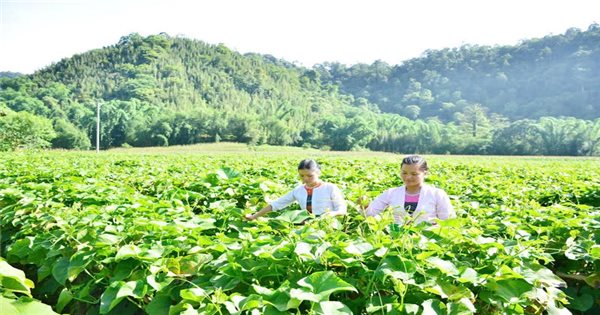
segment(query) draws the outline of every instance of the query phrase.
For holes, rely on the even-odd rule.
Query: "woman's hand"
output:
[[[252,214],[246,214],[243,218],[247,221],[252,221],[256,219],[256,217]]]

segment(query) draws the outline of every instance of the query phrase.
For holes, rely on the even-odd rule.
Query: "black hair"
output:
[[[320,167],[319,165],[315,160],[311,159],[305,159],[301,161],[298,166],[298,170],[303,170],[320,171]]]
[[[419,165],[419,169],[422,171],[428,171],[429,169],[426,161],[422,156],[416,155],[409,155],[411,156],[407,156],[402,160],[401,167],[406,164],[407,165]]]

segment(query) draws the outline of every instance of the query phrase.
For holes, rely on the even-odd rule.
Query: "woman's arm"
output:
[[[249,215],[244,216],[245,219],[251,221],[268,213],[268,212],[275,211],[285,208],[295,200],[294,194],[294,190],[290,191],[290,192],[276,200],[272,202],[253,215]]]
[[[251,215],[252,214],[246,214],[244,217],[245,220],[251,221],[256,219],[272,211],[273,209],[271,205],[269,204],[256,213]]]
[[[436,214],[438,218],[444,220],[450,218],[456,217],[456,214],[452,205],[450,201],[449,197],[445,191],[439,188],[436,198]]]
[[[392,189],[388,189],[374,199],[369,205],[365,211],[364,215],[367,216],[373,216],[377,215],[387,208],[389,205],[391,201],[391,193]]]
[[[335,185],[332,186],[332,191],[331,196],[332,200],[333,208],[331,212],[329,212],[329,215],[343,215],[347,214],[347,205],[343,195],[340,189]]]

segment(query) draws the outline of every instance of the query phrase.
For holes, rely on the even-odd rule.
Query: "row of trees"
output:
[[[393,114],[365,114],[359,110],[342,117],[333,115],[325,116],[303,126],[291,126],[269,117],[252,117],[239,113],[227,115],[217,111],[176,113],[160,116],[148,123],[119,109],[118,104],[106,103],[103,107],[101,136],[103,148],[125,146],[156,146],[179,145],[223,141],[232,141],[253,144],[291,145],[339,150],[358,150],[366,148],[372,150],[394,152],[414,152],[444,154],[564,155],[600,155],[600,118],[593,121],[571,118],[544,117],[537,120],[520,120],[509,123],[505,121],[493,121],[484,116],[471,116],[471,121],[466,119],[460,124],[449,123],[445,124],[437,119],[413,120]],[[19,147],[36,148],[50,147],[72,149],[90,149],[90,139],[95,139],[95,117],[85,117],[85,132],[62,118],[52,120],[22,111],[18,113],[5,108],[0,110],[0,151],[13,150]]]

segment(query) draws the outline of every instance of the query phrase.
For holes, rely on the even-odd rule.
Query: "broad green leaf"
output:
[[[39,314],[50,315],[59,315],[54,312],[50,306],[28,297],[21,297],[16,300],[11,300],[4,297],[0,294],[0,308],[2,315],[35,315]]]
[[[108,245],[113,245],[119,242],[120,240],[120,238],[113,234],[106,233],[99,235],[96,244],[97,246]]]
[[[496,293],[496,294],[507,302],[511,303],[515,303],[519,301],[520,297],[525,293],[531,290],[534,287],[523,279],[509,279],[507,280],[491,281],[485,285]]]
[[[57,311],[62,312],[65,306],[69,304],[73,298],[73,296],[69,290],[65,288],[64,287],[59,296],[56,306]]]
[[[140,299],[144,296],[146,291],[145,286],[142,281],[132,281],[125,283],[121,281],[117,281],[112,283],[105,291],[101,296],[100,307],[100,314],[106,314],[121,302],[123,298],[129,296]]]
[[[192,229],[201,231],[206,230],[214,229],[217,227],[213,224],[217,221],[216,220],[212,218],[195,218],[194,220],[190,221],[185,221],[176,219],[173,221],[175,225],[183,230],[185,230]]]
[[[341,291],[357,291],[354,287],[343,280],[337,276],[331,271],[323,271],[319,272],[316,272],[298,281],[299,285],[305,288],[310,292],[316,294],[318,298],[318,302],[325,301],[329,299],[330,294]]]
[[[303,210],[292,210],[290,211],[283,211],[283,213],[276,217],[278,219],[287,222],[295,224],[297,224],[301,223],[310,218],[310,216],[307,211]]]
[[[314,261],[315,257],[311,252],[312,248],[310,244],[303,242],[298,242],[295,247],[294,252],[304,261],[308,260],[309,259]]]
[[[595,273],[585,278],[585,282],[591,287],[593,288],[597,288],[600,287],[600,275],[599,273]]]
[[[460,275],[460,276],[457,280],[462,283],[468,283],[477,284],[483,281],[479,277],[478,272],[473,269],[469,267],[467,267]]]
[[[215,173],[211,173],[206,175],[205,181],[211,185],[212,186],[218,186],[221,180],[226,180],[228,179],[226,174],[221,170],[217,170]]]
[[[8,254],[9,260],[11,256],[15,256],[19,258],[20,259],[22,259],[28,256],[31,252],[31,248],[33,244],[33,237],[29,237],[21,239],[20,239],[14,242],[8,249],[7,256]]]
[[[132,244],[128,244],[120,248],[115,257],[116,262],[117,261],[122,260],[132,257],[136,257],[140,255],[142,251],[137,246]]]
[[[52,271],[53,276],[57,282],[63,285],[64,285],[68,277],[68,270],[70,263],[68,258],[62,257],[56,262],[56,263],[53,268]]]
[[[113,275],[111,279],[111,281],[117,281],[124,280],[130,276],[136,269],[139,266],[140,262],[134,259],[129,258],[131,259],[122,260],[118,262],[113,271]]]
[[[390,276],[396,279],[400,279],[406,281],[412,278],[412,274],[416,273],[416,266],[414,262],[397,256],[389,256],[384,259],[379,268],[377,272],[383,272],[386,276]]]
[[[113,282],[104,292],[101,297],[100,306],[100,313],[105,314],[115,307],[123,298],[117,298],[117,295],[121,286],[122,286],[123,282],[119,281],[117,282]]]
[[[118,292],[117,297],[125,297],[129,296],[140,299],[143,298],[146,293],[147,289],[147,288],[143,281],[130,281],[125,283],[120,287],[120,288]]]
[[[541,282],[547,286],[556,287],[566,287],[566,282],[562,279],[557,276],[549,269],[545,267],[541,266],[534,266],[531,268],[535,268],[538,270],[534,270],[527,268],[522,268],[518,270],[528,282],[535,285],[536,283]]]
[[[352,315],[352,312],[347,306],[340,302],[336,301],[324,301],[316,305],[313,309],[315,314],[330,315]]]
[[[185,289],[180,291],[180,295],[184,300],[188,300],[192,301],[199,302],[203,301],[208,295],[206,291],[201,288],[197,287],[192,287],[194,288]]]
[[[1,258],[0,259],[0,288],[4,289],[9,291],[22,293],[30,295],[30,289],[35,286],[31,280],[27,279],[23,271],[13,267]]]
[[[594,306],[594,297],[590,294],[578,292],[573,288],[567,288],[565,291],[569,298],[569,308],[583,312],[584,312],[590,309]]]
[[[152,300],[144,309],[149,315],[160,315],[169,314],[169,310],[171,306],[172,302],[171,298],[167,295],[161,294],[157,294]]]
[[[590,250],[589,253],[592,258],[596,260],[600,260],[600,245],[593,245]]]
[[[447,310],[448,308],[447,314],[450,315],[465,315],[474,314],[476,313],[476,309],[475,307],[469,298],[463,298],[458,301],[452,302],[447,303]]]
[[[445,274],[450,276],[459,274],[457,267],[450,261],[443,260],[437,257],[430,257],[426,259],[427,262],[441,271]]]
[[[459,300],[465,298],[470,299],[474,297],[473,293],[467,288],[463,286],[456,286],[446,281],[438,280],[435,285],[427,288],[426,287],[426,291],[439,295],[443,298],[453,301]]]
[[[174,279],[175,278],[167,277],[162,277],[161,275],[151,274],[146,277],[146,280],[149,285],[156,291],[160,291],[171,283]],[[163,280],[161,281],[157,280],[159,279]]]
[[[236,287],[240,280],[239,278],[235,278],[225,274],[218,274],[210,279],[211,283],[217,288],[221,288],[224,291],[230,290]]]
[[[225,178],[230,179],[232,179],[240,177],[241,173],[231,168],[227,167],[224,167],[219,170],[220,171],[225,175]]]
[[[364,242],[355,242],[345,247],[345,251],[349,253],[354,255],[361,256],[365,253],[370,251],[374,248],[373,247],[370,243]]]
[[[37,280],[38,284],[40,282],[49,276],[52,275],[52,266],[48,264],[45,264],[38,268],[37,275]]]
[[[499,275],[495,278],[496,280],[513,279],[524,279],[524,276],[519,272],[517,272],[521,270],[515,270],[505,265],[503,265],[499,268],[498,273]]]
[[[257,310],[263,306],[263,301],[261,296],[256,294],[252,294],[247,297],[239,296],[234,296],[230,297],[231,299],[235,301],[235,303],[240,311],[255,310]]]
[[[252,287],[256,293],[265,296],[271,296],[275,291],[268,288],[263,287],[255,284],[252,284]]]
[[[72,256],[70,259],[68,271],[68,279],[70,282],[74,281],[77,277],[86,267],[92,260],[95,255],[94,253],[82,252],[83,253],[78,253]]]
[[[303,301],[311,301],[317,303],[323,300],[322,297],[312,292],[305,291],[304,289],[291,289],[290,292],[290,296],[293,298]]]
[[[0,294],[0,308],[2,315],[20,315],[20,311],[14,306],[11,304],[16,300],[12,300],[4,297],[4,296]]]
[[[405,314],[415,314],[415,315],[419,313],[420,308],[418,305],[414,304],[405,304],[403,305]]]
[[[573,243],[572,245],[568,247],[566,251],[564,253],[566,257],[572,260],[576,260],[585,259],[585,258],[588,254],[586,250],[581,246],[577,243]]]
[[[434,315],[447,314],[446,306],[441,301],[433,299],[430,299],[425,301],[420,305],[424,308],[423,309],[422,315]]]
[[[403,306],[405,307],[409,304],[392,303],[389,301],[384,301],[387,300],[383,297],[377,297],[379,303],[368,303],[366,309],[365,309],[368,314],[388,314],[392,315],[409,314],[418,314],[419,307],[415,305],[417,309],[413,312],[403,311]]]
[[[144,250],[141,255],[140,258],[150,260],[155,260],[162,257],[162,256],[164,252],[164,248],[160,247],[155,247],[153,248],[148,250]]]
[[[548,315],[572,315],[572,314],[568,309],[560,307],[557,307],[553,304],[555,303],[550,303],[547,310],[548,311]]]
[[[98,241],[97,239],[96,244],[97,246],[108,245],[113,245],[119,242],[120,240],[121,239],[117,236],[113,234],[107,233],[106,233],[98,235]]]
[[[388,252],[388,248],[384,247],[379,248],[374,254],[378,257],[382,257],[386,255],[385,254]]]
[[[193,255],[188,255],[181,258],[179,262],[180,264],[180,270],[182,274],[194,274],[198,273],[201,267],[205,264],[209,262],[213,259],[213,256],[209,254],[191,254]]]
[[[263,303],[271,305],[279,311],[286,311],[292,308],[296,308],[300,305],[301,301],[297,298],[293,297],[291,291],[296,290],[301,296],[305,296],[305,292],[299,289],[294,289],[290,290],[289,284],[286,280],[277,290],[272,290],[268,288],[262,287],[257,285],[253,285],[253,288],[256,293],[262,296]]]
[[[202,313],[199,313],[192,305],[188,303],[185,303],[178,307],[180,308],[176,308],[170,307],[169,314],[189,315],[210,314],[218,314],[215,309],[212,313],[210,309],[204,309]],[[204,308],[203,307],[205,304],[200,306],[200,308]]]
[[[263,297],[263,302],[271,305],[280,311],[285,311],[291,309],[296,308],[300,305],[301,301],[299,299],[292,296],[291,292],[284,289],[278,289],[271,295],[267,297]]]

